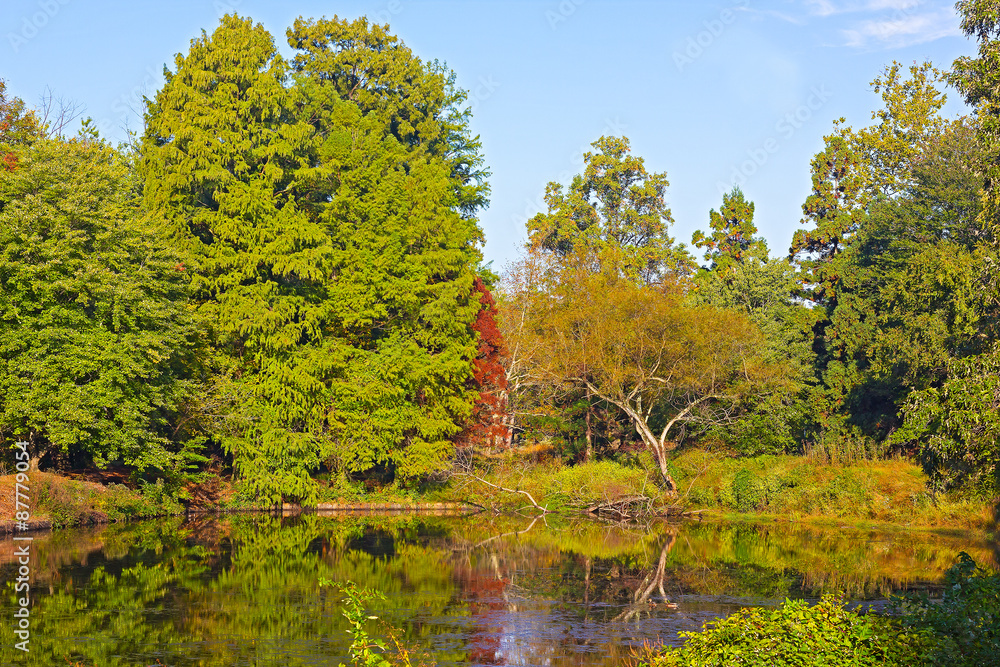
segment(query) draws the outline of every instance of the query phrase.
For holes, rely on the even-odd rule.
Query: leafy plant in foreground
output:
[[[377,620],[378,616],[367,614],[365,607],[376,601],[386,602],[386,598],[380,591],[367,588],[360,588],[351,580],[339,586],[345,607],[342,613],[352,627],[348,632],[354,638],[350,647],[351,663],[354,667],[391,667],[401,665],[408,667],[412,664],[409,650],[400,643],[398,636],[399,630],[383,622],[383,625],[392,647],[384,640],[370,636],[365,626],[367,620]],[[327,578],[320,577],[320,586],[333,586],[338,584]]]
[[[897,601],[904,614],[904,622],[908,627],[929,630],[934,636],[933,648],[927,655],[927,665],[959,667],[986,667],[1000,664],[1000,574],[990,573],[979,567],[969,554],[962,552],[957,563],[946,572],[944,600],[939,604],[932,603],[925,597],[918,601]]]
[[[789,666],[804,667],[838,665],[885,667],[924,664],[922,656],[926,654],[929,646],[926,633],[914,628],[904,628],[897,620],[871,615],[862,615],[846,608],[844,598],[827,594],[814,607],[802,600],[787,600],[780,608],[746,608],[714,623],[701,632],[681,632],[688,639],[682,647],[659,650],[647,648],[638,656],[638,665],[649,667],[780,667]]]

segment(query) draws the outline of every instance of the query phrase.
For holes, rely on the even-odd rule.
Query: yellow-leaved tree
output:
[[[511,353],[508,362],[513,392],[522,384],[562,389],[614,406],[625,414],[653,458],[668,491],[676,493],[676,485],[669,472],[669,455],[684,423],[725,423],[735,418],[746,398],[772,390],[789,376],[784,367],[765,359],[761,332],[742,312],[695,304],[687,297],[692,263],[683,245],[675,245],[667,233],[671,215],[664,202],[666,174],[647,174],[642,159],[630,156],[628,140],[603,138],[594,144],[597,152],[585,154],[586,168],[564,195],[557,184],[549,184],[549,211],[528,222],[531,237],[522,260],[507,272],[501,310],[504,335]],[[556,396],[558,391],[534,392],[539,395]]]

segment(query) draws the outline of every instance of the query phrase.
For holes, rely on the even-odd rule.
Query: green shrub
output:
[[[110,521],[119,521],[136,518],[160,516],[182,513],[184,508],[177,499],[176,494],[163,484],[162,479],[155,483],[142,482],[137,491],[120,484],[108,484],[100,502],[100,508]]]
[[[902,613],[906,625],[915,629],[928,631],[934,635],[934,647],[928,654],[928,664],[933,666],[974,667],[986,667],[1000,665],[1000,574],[989,573],[979,567],[967,553],[961,552],[959,561],[946,572],[944,598],[940,604],[932,603],[925,596],[918,600],[897,600],[897,607]]]
[[[742,512],[751,512],[763,508],[767,503],[767,488],[761,477],[743,467],[737,473],[732,482],[732,495],[735,508]]]
[[[847,665],[854,667],[896,667],[921,665],[929,647],[927,633],[917,629],[904,627],[898,620],[872,615],[863,615],[847,609],[842,598],[827,595],[813,607],[804,601],[787,601],[779,609],[747,608],[705,626],[704,631],[679,633],[688,640],[679,648],[647,649],[639,657],[639,665],[654,667],[825,667]]]
[[[344,596],[342,614],[350,626],[347,632],[353,638],[350,647],[351,667],[418,667],[427,663],[429,656],[414,647],[405,645],[400,638],[403,630],[380,620],[378,616],[369,614],[367,609],[375,603],[386,603],[385,594],[375,589],[360,588],[352,581],[340,584],[321,576],[319,586],[324,587],[329,586],[338,588]],[[381,634],[385,634],[387,640],[369,633],[370,621],[380,621]],[[339,667],[345,667],[342,662]]]
[[[339,471],[337,474],[332,474],[326,484],[319,484],[317,502],[359,502],[366,499],[366,490],[363,482],[350,480],[345,471]]]
[[[653,474],[605,460],[598,462],[561,468],[552,475],[546,486],[547,496],[557,502],[580,500],[587,502],[640,493],[645,486],[645,492],[653,492],[655,484]]]

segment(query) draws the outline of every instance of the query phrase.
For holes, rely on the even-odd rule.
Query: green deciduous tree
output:
[[[939,386],[913,392],[908,395],[904,409],[905,418],[901,428],[892,435],[892,440],[899,444],[920,443],[920,459],[937,490],[942,491],[957,487],[965,487],[983,497],[993,499],[1000,488],[1000,347],[995,346],[992,350],[980,355],[949,361],[948,378]]]
[[[994,322],[983,294],[988,294],[992,252],[980,242],[984,236],[977,216],[979,205],[976,188],[979,155],[972,126],[967,119],[941,125],[938,134],[929,137],[909,165],[908,186],[894,198],[881,200],[871,206],[868,220],[845,257],[845,287],[826,333],[832,355],[837,355],[831,366],[844,369],[839,393],[842,412],[873,437],[884,438],[898,423],[897,415],[910,391],[936,386],[945,379],[950,360],[976,354],[984,350]]]
[[[955,6],[962,18],[961,26],[966,35],[978,39],[978,57],[960,57],[955,60],[949,79],[963,94],[967,103],[975,108],[979,125],[978,133],[985,151],[982,182],[984,227],[990,230],[994,241],[1000,238],[1000,160],[1000,8],[996,0],[960,0]]]
[[[870,83],[873,90],[881,95],[883,106],[871,114],[878,123],[849,134],[859,161],[859,169],[868,201],[899,196],[913,185],[913,166],[920,158],[928,142],[940,135],[946,123],[939,113],[946,101],[946,96],[937,85],[943,82],[943,75],[929,62],[910,65],[908,79],[901,78],[903,66],[895,61]]]
[[[194,453],[170,441],[183,393],[184,362],[191,334],[183,268],[159,231],[141,218],[136,184],[127,158],[90,134],[68,141],[43,139],[11,148],[18,168],[0,172],[0,434],[30,440],[36,454],[67,455],[78,465],[121,462],[142,472],[173,471]]]
[[[974,182],[978,154],[968,120],[946,121],[939,116],[945,97],[937,88],[942,76],[928,63],[913,66],[904,80],[900,64],[894,63],[871,84],[883,99],[883,108],[873,113],[874,125],[860,130],[841,129],[814,162],[814,176],[838,163],[829,150],[835,146],[845,168],[836,180],[823,175],[804,209],[816,222],[816,230],[798,233],[791,251],[799,256],[806,296],[820,306],[813,329],[819,384],[812,392],[811,403],[819,428],[837,438],[850,434],[880,441],[899,423],[896,415],[909,391],[940,380],[947,359],[967,353],[981,326],[981,314],[970,299],[981,281],[969,242],[976,238]]]

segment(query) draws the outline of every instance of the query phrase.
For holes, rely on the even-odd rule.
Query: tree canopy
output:
[[[46,454],[82,465],[123,463],[142,472],[159,470],[163,475],[188,462],[190,451],[171,441],[184,397],[192,329],[185,305],[187,292],[183,266],[156,227],[143,224],[136,189],[127,159],[91,134],[68,140],[38,138],[31,143],[9,146],[16,169],[0,171],[0,434],[30,441],[36,457]]]
[[[312,498],[309,473],[321,464],[356,472],[382,465],[404,478],[431,472],[448,462],[454,437],[470,411],[475,394],[466,387],[476,349],[471,327],[480,306],[472,291],[482,235],[474,216],[487,191],[479,170],[478,143],[467,134],[468,115],[455,108],[462,98],[438,66],[425,64],[380,26],[338,20],[297,21],[288,38],[298,52],[291,65],[280,57],[266,29],[230,14],[213,33],[194,41],[149,106],[142,150],[145,204],[151,213],[167,220],[188,256],[196,307],[214,347],[216,376],[208,389],[215,429],[254,498]]]

